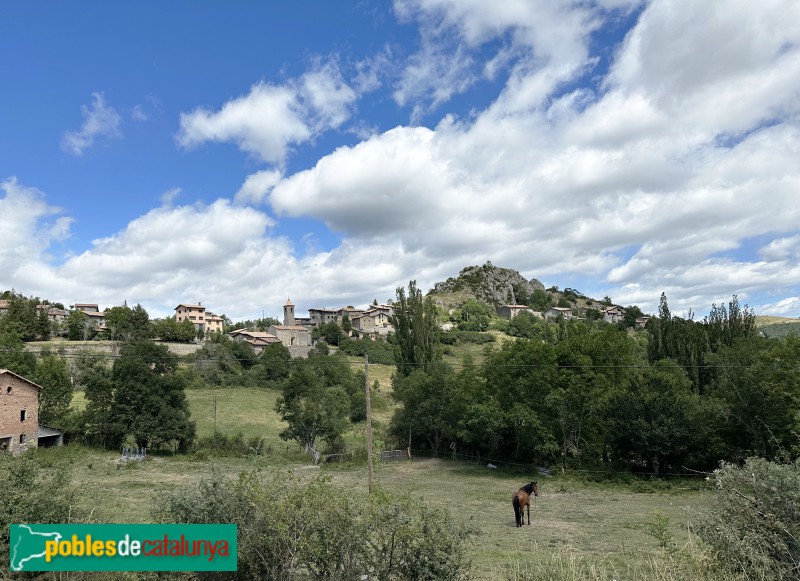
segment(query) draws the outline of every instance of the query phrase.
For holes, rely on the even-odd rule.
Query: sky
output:
[[[298,311],[385,302],[412,279],[424,290],[470,266],[489,261],[545,283],[654,312],[664,291],[674,314],[704,313],[735,295],[759,315],[800,316],[800,2],[789,0],[698,2],[694,0],[396,0],[392,2],[196,2],[45,2],[0,2],[0,288],[65,304],[96,303],[102,307],[142,304],[154,318],[171,315],[179,303],[198,303],[235,321],[280,315],[288,297]]]

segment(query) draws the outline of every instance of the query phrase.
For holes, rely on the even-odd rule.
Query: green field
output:
[[[531,527],[515,528],[510,497],[531,475],[444,460],[420,459],[383,464],[376,467],[376,480],[383,488],[410,493],[435,506],[448,508],[454,518],[475,524],[481,532],[469,542],[474,579],[661,579],[714,578],[690,534],[692,519],[711,501],[711,494],[702,483],[692,482],[664,486],[662,482],[636,482],[632,485],[594,484],[565,476],[539,477],[541,495],[533,504]],[[337,484],[366,493],[366,468],[363,464],[312,466],[296,445],[279,440],[281,422],[274,411],[275,391],[237,388],[218,390],[203,389],[186,391],[199,436],[214,434],[213,400],[216,392],[218,433],[232,435],[241,432],[247,438],[259,436],[272,444],[264,455],[234,458],[211,458],[207,453],[185,456],[152,456],[148,461],[119,465],[119,454],[74,446],[39,451],[48,458],[68,460],[72,465],[73,482],[81,492],[82,511],[98,522],[147,522],[155,496],[217,473],[234,477],[243,471],[261,470],[266,473],[290,469],[304,478],[327,472]],[[356,428],[348,439],[348,446],[361,445],[363,428]],[[658,515],[662,516],[661,540],[652,534]],[[74,407],[83,407],[82,394],[75,394]],[[664,538],[669,538],[669,552],[662,547]]]

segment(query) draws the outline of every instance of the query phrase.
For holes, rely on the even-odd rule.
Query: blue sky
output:
[[[550,284],[654,310],[663,290],[675,313],[691,309],[701,314],[735,293],[759,313],[800,317],[800,7],[793,1],[706,3],[669,1],[599,0],[589,2],[441,0],[397,0],[392,3],[266,2],[15,3],[0,4],[0,221],[0,287],[65,303],[142,304],[156,317],[169,314],[177,303],[202,301],[209,309],[237,320],[278,313],[287,296],[302,310],[387,299],[412,278],[425,289],[468,266],[489,260]]]

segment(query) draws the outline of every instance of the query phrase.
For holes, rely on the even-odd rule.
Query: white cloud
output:
[[[800,235],[796,235],[790,237],[778,238],[761,248],[759,252],[764,260],[773,261],[793,260],[800,263]]]
[[[253,85],[247,95],[229,101],[217,112],[202,108],[180,115],[181,128],[176,140],[183,147],[190,148],[211,141],[236,143],[241,150],[255,156],[268,163],[279,166],[283,165],[290,148],[304,142],[325,131],[338,127],[349,118],[350,109],[356,98],[356,93],[345,83],[335,62],[331,61],[325,63],[319,62],[299,79],[293,80],[282,86],[263,82]]]
[[[92,93],[93,100],[90,107],[83,105],[81,109],[84,120],[80,130],[66,132],[62,138],[61,147],[65,152],[75,155],[80,156],[100,138],[117,138],[122,135],[120,127],[121,118],[114,108],[106,104],[103,93]]]
[[[61,210],[48,204],[43,193],[37,189],[23,186],[13,177],[0,183],[0,191],[3,195],[0,199],[0,230],[3,234],[3,243],[0,247],[0,272],[7,281],[19,280],[19,285],[36,282],[30,275],[27,267],[39,260],[47,260],[46,252],[52,243],[61,241],[67,238],[72,220],[65,216],[59,216]],[[14,285],[7,283],[4,288],[9,288]]]
[[[264,170],[248,176],[235,196],[235,201],[238,203],[260,205],[264,200],[266,196],[276,184],[280,182],[282,175],[280,171],[274,170]]]
[[[782,299],[776,302],[759,306],[755,309],[757,315],[788,316],[797,318],[800,313],[800,297],[795,296]]]
[[[796,267],[780,255],[795,238],[765,245],[762,262],[745,262],[719,257],[739,249],[742,239],[795,230],[800,220],[800,167],[800,131],[795,114],[800,90],[798,26],[793,21],[783,26],[766,9],[737,3],[724,13],[693,5],[685,10],[699,26],[666,3],[652,1],[620,50],[603,95],[581,89],[553,98],[564,81],[575,78],[593,64],[587,38],[602,16],[579,8],[537,6],[536,14],[528,14],[529,3],[508,3],[495,14],[483,3],[423,1],[396,2],[396,11],[409,21],[434,16],[422,35],[457,31],[461,46],[472,47],[509,33],[518,47],[531,48],[529,60],[516,60],[505,89],[494,103],[468,123],[447,117],[434,129],[400,127],[329,154],[309,170],[288,176],[272,190],[270,201],[277,214],[315,216],[354,244],[384,242],[415,256],[416,268],[444,278],[465,264],[486,261],[511,265],[540,278],[557,278],[571,273],[601,276],[620,297],[654,308],[663,289],[679,308],[701,309],[736,292],[745,297],[800,285]],[[728,49],[739,55],[741,43],[757,54],[742,62],[726,57]],[[718,44],[713,54],[694,56],[694,51],[712,50],[706,36]],[[629,259],[617,256],[630,247],[638,249]]]
[[[507,81],[492,103],[465,119],[446,114],[435,127],[398,127],[379,133],[371,130],[361,143],[337,148],[306,169],[289,175],[283,167],[289,152],[328,130],[346,127],[359,93],[387,86],[387,76],[364,64],[351,87],[333,62],[316,62],[310,72],[280,85],[261,82],[217,110],[199,109],[181,116],[180,144],[187,148],[211,141],[230,142],[274,167],[246,177],[233,202],[172,207],[173,198],[59,267],[49,267],[41,255],[51,239],[45,239],[28,258],[30,275],[68,294],[92,285],[99,301],[145,300],[167,313],[178,301],[201,300],[213,310],[240,317],[277,313],[287,294],[300,306],[337,306],[390,298],[396,287],[415,277],[422,288],[487,260],[563,286],[563,278],[593,277],[600,293],[653,312],[664,290],[675,313],[704,312],[734,294],[770,313],[798,314],[800,223],[800,19],[796,2],[731,2],[724,11],[705,3],[650,1],[614,57],[608,79],[589,86],[584,75],[596,65],[591,35],[611,16],[605,9],[630,10],[637,2],[564,3],[515,1],[494,4],[472,0],[397,0],[397,15],[422,27],[419,50],[404,60],[393,52],[394,97],[418,115],[440,107],[487,75]],[[311,217],[323,222],[342,239],[337,247],[323,251],[310,233],[302,250],[273,232],[274,221],[258,206],[267,201],[278,217]],[[22,247],[30,227],[14,231],[5,249]],[[49,211],[42,199],[27,224],[33,224]]]

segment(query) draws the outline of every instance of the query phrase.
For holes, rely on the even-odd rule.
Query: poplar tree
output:
[[[410,375],[413,370],[420,369],[427,371],[432,363],[441,358],[437,342],[437,327],[435,306],[431,297],[423,297],[422,292],[416,287],[416,281],[409,281],[408,297],[403,288],[399,286],[396,291],[397,300],[394,306],[395,310],[393,321],[395,332],[396,350],[395,355],[398,372],[404,376]]]

